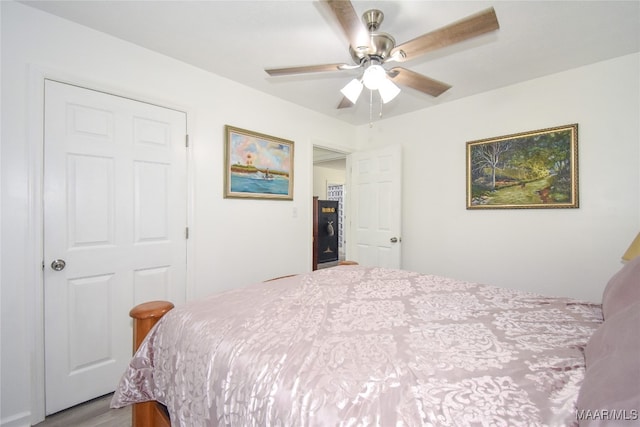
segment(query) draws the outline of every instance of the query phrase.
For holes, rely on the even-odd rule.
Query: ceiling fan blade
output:
[[[446,26],[425,34],[398,46],[392,50],[391,55],[396,61],[403,62],[417,57],[427,52],[441,48],[472,38],[491,31],[497,30],[499,25],[495,11],[492,7],[488,9],[462,19]]]
[[[343,97],[337,108],[340,109],[352,107],[354,104],[348,98],[344,97]]]
[[[311,73],[333,71],[339,71],[351,67],[350,65],[341,63],[334,64],[328,64],[305,66],[293,67],[270,69],[264,69],[270,76],[277,76],[298,74]]]
[[[451,87],[450,85],[425,76],[410,70],[400,67],[395,67],[388,71],[389,78],[396,83],[409,87],[435,97],[440,95]]]
[[[368,49],[369,43],[369,37],[368,32],[360,18],[357,14],[352,4],[349,0],[324,0],[322,3],[328,6],[333,14],[337,19],[352,48],[357,51],[364,49]]]

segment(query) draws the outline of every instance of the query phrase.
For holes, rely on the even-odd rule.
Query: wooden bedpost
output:
[[[128,314],[134,319],[133,330],[133,350],[136,351],[144,338],[161,317],[173,308],[175,307],[171,302],[165,301],[153,301],[140,304],[134,307]]]
[[[145,337],[152,328],[160,319],[165,314],[175,307],[171,302],[163,301],[152,301],[137,305],[130,311],[129,315],[134,319],[133,330],[133,348],[135,353],[138,348]],[[169,426],[168,420],[163,412],[155,401],[134,404],[132,410],[132,427],[150,427]],[[166,420],[166,424],[162,423]]]

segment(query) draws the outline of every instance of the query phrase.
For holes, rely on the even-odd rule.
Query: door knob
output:
[[[396,237],[392,237],[391,239],[390,237],[390,242],[392,243],[396,243],[398,242],[398,238]]]
[[[60,271],[64,269],[66,265],[66,263],[64,260],[60,259],[55,259],[51,264],[51,268],[56,271]]]

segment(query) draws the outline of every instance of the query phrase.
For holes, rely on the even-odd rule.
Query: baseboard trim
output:
[[[18,414],[17,414],[7,418],[3,418],[0,422],[0,426],[5,427],[31,427],[31,412],[23,412]]]

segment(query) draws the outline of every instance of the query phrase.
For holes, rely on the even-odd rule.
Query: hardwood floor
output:
[[[68,409],[49,416],[42,422],[35,425],[38,427],[131,427],[131,406],[119,409],[110,409],[109,405],[113,394],[109,394],[92,400]]]

